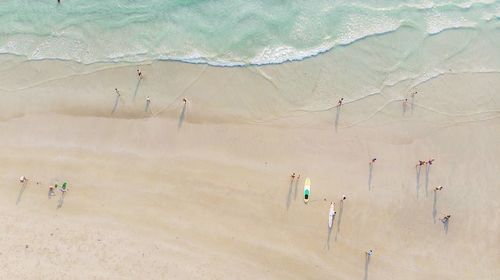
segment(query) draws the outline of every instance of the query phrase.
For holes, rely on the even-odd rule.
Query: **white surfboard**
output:
[[[335,213],[334,205],[333,201],[330,206],[329,213],[329,228],[332,228],[333,224],[333,219],[336,212]]]

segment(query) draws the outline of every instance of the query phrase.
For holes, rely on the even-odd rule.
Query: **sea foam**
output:
[[[393,32],[404,26],[419,30],[424,36],[438,34],[448,29],[467,28],[476,28],[486,21],[499,20],[500,0],[464,1],[441,1],[437,0],[405,1],[386,0],[373,2],[361,1],[309,1],[305,3],[297,1],[284,2],[266,1],[175,1],[145,0],[140,2],[123,0],[112,1],[76,0],[58,5],[48,1],[26,1],[5,0],[0,7],[0,52],[23,56],[30,60],[49,59],[71,60],[87,64],[98,62],[138,62],[156,60],[176,60],[194,63],[203,63],[220,66],[236,66],[273,64],[305,59],[341,46],[345,46],[366,38]]]

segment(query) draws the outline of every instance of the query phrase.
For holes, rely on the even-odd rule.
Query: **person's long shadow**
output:
[[[366,253],[365,260],[365,269],[364,280],[367,280],[368,278],[368,267],[369,269],[370,256],[367,254]]]
[[[444,230],[446,235],[447,235],[449,226],[449,220],[444,221],[442,222],[443,224]]]
[[[118,95],[117,94],[113,108],[111,112],[111,114],[114,114],[118,107],[120,96]]]
[[[150,102],[147,101],[144,109],[144,112],[148,113],[150,110]]]
[[[434,191],[434,193],[433,208],[432,213],[434,224],[436,223],[437,207],[436,208],[437,202],[437,191]]]
[[[369,164],[369,169],[368,184],[368,189],[371,190],[372,175],[373,169],[373,164],[371,161]]]
[[[179,117],[178,126],[178,132],[181,129],[185,119],[186,111],[187,107],[187,103],[184,103],[183,108]]]
[[[299,178],[298,178],[295,183],[294,190],[294,200],[296,200],[297,196],[298,187],[299,183]]]
[[[430,169],[430,165],[428,165],[426,167],[426,171],[425,184],[426,198],[428,195],[428,189],[429,179]]]
[[[327,248],[329,251],[330,247],[330,243],[331,235],[333,228],[333,226],[335,222],[335,216],[334,214],[332,221],[332,227],[329,227],[329,224],[328,227],[328,232],[326,246],[327,244]]]
[[[335,241],[337,241],[337,239],[340,229],[341,221],[342,217],[343,209],[344,200],[341,200],[340,203],[340,205],[338,213],[338,219],[337,226],[336,230]]]
[[[411,114],[413,115],[415,104],[414,102],[415,98],[413,94],[411,97],[411,107],[410,105],[411,110]]]
[[[62,207],[63,205],[66,192],[62,192],[61,195],[60,199],[59,199],[57,207],[58,209]]]
[[[338,125],[340,114],[340,107],[342,106],[337,106],[336,114],[335,125],[335,129],[336,133],[338,129]]]
[[[24,182],[23,182],[19,193],[16,201],[16,205],[20,203],[22,196],[27,186],[27,181],[26,181]]]
[[[292,190],[293,182],[294,180],[293,179],[290,181],[289,188],[286,201],[286,207],[288,211],[291,202]]]
[[[420,180],[421,166],[416,166],[416,193],[418,199],[419,194]]]
[[[133,101],[135,101],[136,97],[138,93],[139,87],[142,80],[141,78],[139,79],[138,79],[135,90],[134,91]]]

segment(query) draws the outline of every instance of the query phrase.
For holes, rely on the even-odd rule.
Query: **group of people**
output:
[[[64,196],[64,194],[67,190],[68,192],[68,184],[69,183],[65,182],[60,186],[58,184],[50,185],[49,188],[48,194],[49,198],[55,195],[55,190],[59,189]],[[20,183],[24,185],[26,185],[28,182],[29,181],[27,177],[23,176],[22,175],[19,179]],[[37,185],[41,184],[39,183],[41,182],[37,182]]]
[[[429,159],[428,161],[423,160],[425,161],[419,160],[419,161],[418,165],[417,163],[415,167],[419,167],[420,165],[420,167],[429,164],[427,165],[432,165],[432,164],[435,159],[431,158],[433,159]]]
[[[139,80],[142,80],[144,76],[142,75],[142,71],[139,69],[137,69],[137,75]],[[149,108],[151,101],[151,99],[148,95],[146,98],[146,108]],[[120,91],[116,88],[115,89],[115,93],[117,94],[117,98],[120,98],[121,96],[121,95]],[[185,98],[182,99],[182,100],[184,104],[185,104],[189,101]]]
[[[427,165],[432,165],[435,159],[433,158],[430,159],[426,161],[419,160],[419,163],[415,167],[419,167]],[[452,215],[446,214],[439,220],[443,223],[448,223],[450,219]],[[292,181],[292,182],[296,179],[297,179],[297,183],[300,178],[300,174],[297,175],[294,171],[290,176]],[[371,249],[365,252],[366,256],[369,257],[373,255],[373,250]],[[369,163],[370,167],[374,166],[373,165],[377,160],[377,158],[372,158]],[[436,187],[434,189],[435,192],[443,190],[443,187],[444,186],[440,185]],[[342,197],[340,201],[342,203],[347,199],[346,195],[342,195]],[[343,98],[342,97],[339,101],[338,106],[342,105]],[[416,92],[412,94],[412,98],[413,96],[418,92]],[[336,204],[333,202],[331,202],[331,206],[332,205]],[[335,210],[332,215],[336,214]]]
[[[427,165],[429,166],[433,164],[434,158],[433,158],[426,161],[419,160],[419,163],[415,166],[416,168],[421,167]],[[444,223],[447,223],[449,220],[451,216],[452,215],[447,214],[443,218],[439,219]],[[434,188],[434,190],[435,192],[440,191],[443,189],[443,186],[440,185]],[[416,95],[416,92],[415,93]]]
[[[68,189],[68,185],[67,182],[64,182],[59,188],[58,184],[50,185],[49,188],[49,194],[48,192],[49,198],[55,195],[55,190],[59,189],[63,195]]]

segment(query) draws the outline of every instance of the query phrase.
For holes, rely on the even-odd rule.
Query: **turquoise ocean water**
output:
[[[379,36],[409,27],[423,36],[433,36],[447,30],[462,30],[479,29],[492,24],[497,32],[500,15],[500,0],[348,0],[344,1],[300,0],[258,0],[252,1],[226,0],[63,0],[59,6],[55,0],[3,0],[0,4],[0,53],[20,55],[32,60],[43,59],[57,59],[72,60],[84,63],[107,62],[136,62],[152,60],[177,60],[195,63],[205,63],[230,66],[239,65],[281,63],[292,60],[301,60],[341,46],[348,47],[353,43],[368,37]]]

